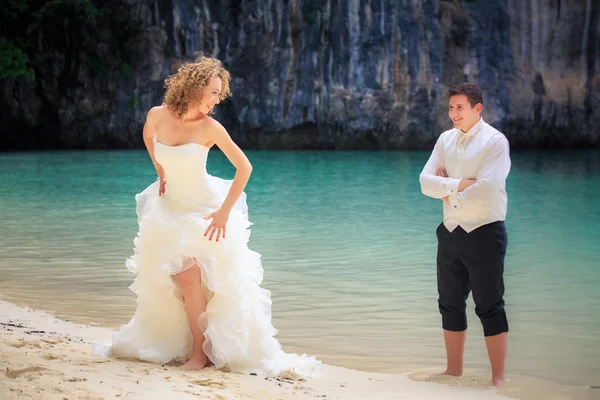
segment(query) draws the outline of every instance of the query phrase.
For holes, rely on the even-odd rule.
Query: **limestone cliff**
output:
[[[513,147],[597,147],[600,142],[600,2],[589,0],[112,0],[105,2],[87,0],[53,0],[60,3],[86,2],[106,9],[94,21],[93,28],[68,26],[59,45],[47,40],[49,28],[29,23],[27,53],[34,78],[22,77],[1,79],[2,148],[108,148],[141,146],[141,130],[147,109],[161,102],[163,79],[183,62],[203,54],[220,58],[232,73],[233,97],[220,105],[216,116],[228,129],[236,141],[246,148],[393,149],[430,147],[441,131],[450,127],[447,112],[447,88],[465,80],[476,82],[485,90],[484,118],[508,135]]]

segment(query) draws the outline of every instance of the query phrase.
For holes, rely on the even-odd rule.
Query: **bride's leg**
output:
[[[185,370],[198,370],[204,368],[207,362],[207,358],[202,347],[205,339],[204,334],[197,321],[206,308],[206,302],[201,287],[201,279],[200,268],[195,265],[176,275],[177,281],[183,293],[185,307],[193,337],[193,348],[192,355],[184,366]]]

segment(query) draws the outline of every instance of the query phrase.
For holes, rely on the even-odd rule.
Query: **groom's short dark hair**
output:
[[[472,107],[473,107],[480,103],[483,105],[483,93],[481,89],[475,84],[470,82],[465,82],[449,90],[449,98],[456,95],[465,95]]]

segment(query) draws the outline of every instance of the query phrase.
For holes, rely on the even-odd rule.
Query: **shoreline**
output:
[[[97,358],[94,354],[94,342],[110,339],[111,330],[107,328],[78,324],[61,320],[45,312],[23,307],[0,300],[0,365],[3,369],[0,379],[0,398],[8,400],[17,399],[103,399],[108,398],[137,399],[191,399],[201,397],[207,399],[254,399],[258,400],[301,399],[413,399],[463,399],[467,400],[508,399],[491,388],[481,389],[413,380],[406,376],[366,372],[323,364],[321,377],[305,381],[291,381],[275,378],[230,373],[211,368],[195,372],[184,371],[180,366],[154,364],[133,360]]]

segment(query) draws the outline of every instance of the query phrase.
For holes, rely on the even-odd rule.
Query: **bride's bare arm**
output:
[[[211,139],[223,152],[228,159],[235,167],[236,171],[231,188],[221,208],[224,211],[230,212],[233,207],[243,192],[252,172],[252,166],[245,154],[231,138],[228,133],[222,125],[215,121],[214,127],[211,130]]]
[[[214,219],[205,232],[205,236],[209,236],[210,241],[216,233],[216,240],[218,241],[220,237],[226,238],[226,227],[229,215],[235,204],[242,194],[251,174],[252,166],[244,153],[231,138],[223,126],[215,121],[209,132],[209,139],[216,144],[223,152],[236,169],[236,172],[230,190],[220,209],[204,219]]]

